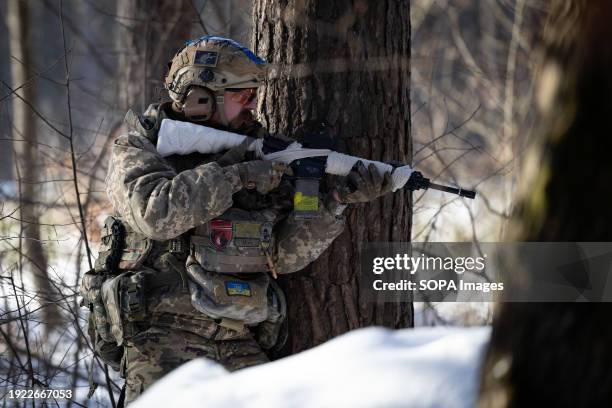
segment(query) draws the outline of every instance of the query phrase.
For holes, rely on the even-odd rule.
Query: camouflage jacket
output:
[[[277,272],[282,274],[299,271],[318,258],[321,254],[344,229],[344,216],[337,215],[325,205],[323,198],[319,206],[320,217],[309,220],[299,220],[292,217],[293,186],[287,181],[283,181],[279,187],[271,193],[264,195],[252,190],[243,189],[239,174],[231,167],[222,167],[215,161],[220,155],[193,154],[186,156],[171,156],[165,159],[159,155],[154,144],[161,121],[166,115],[165,110],[152,105],[139,121],[134,114],[126,116],[129,132],[117,138],[113,146],[106,181],[107,194],[117,214],[136,231],[155,241],[162,241],[175,238],[221,215],[230,208],[239,208],[250,211],[273,210],[279,215],[274,230],[276,241],[274,258]],[[177,292],[151,302],[152,311],[162,320],[169,319],[183,327],[177,320],[206,319],[198,314],[190,305],[189,296]],[[172,270],[154,251],[146,264],[158,271]],[[250,136],[262,134],[266,130],[256,126]]]

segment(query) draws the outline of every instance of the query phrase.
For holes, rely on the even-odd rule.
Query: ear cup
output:
[[[188,120],[197,121],[206,121],[211,118],[215,110],[215,98],[213,93],[208,89],[201,87],[193,87],[188,90],[182,109],[183,113]]]

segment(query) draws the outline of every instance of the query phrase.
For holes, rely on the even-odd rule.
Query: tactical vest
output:
[[[118,217],[108,217],[102,231],[100,251],[94,270],[86,273],[81,284],[81,294],[90,310],[90,333],[97,355],[117,370],[123,349],[121,345],[138,331],[138,326],[147,322],[146,293],[152,288],[180,283],[185,291],[189,289],[194,307],[227,328],[238,331],[246,330],[245,325],[259,324],[258,340],[263,348],[279,347],[278,339],[285,320],[286,304],[283,291],[264,274],[270,270],[271,252],[275,246],[274,225],[278,221],[276,213],[265,209],[269,206],[264,197],[255,192],[243,190],[235,195],[234,202],[244,209],[233,208],[216,218],[175,239],[161,242],[151,240],[135,232]],[[158,129],[164,114],[153,104],[141,118],[129,111],[125,120],[131,128],[155,144]],[[166,160],[179,172],[215,160],[219,155],[192,154],[187,156],[170,157]],[[161,273],[151,268],[151,259],[166,256],[174,266],[175,272]]]
[[[275,213],[271,211],[248,211],[232,208],[219,217],[196,228],[190,238],[192,253],[197,261],[205,270],[226,273],[265,272],[269,271],[268,259],[267,255],[274,246],[274,236],[273,229],[276,217]]]
[[[258,324],[270,318],[269,277],[263,273],[273,270],[272,253],[275,242],[273,229],[276,219],[276,213],[272,211],[249,211],[236,208],[231,208],[222,215],[196,228],[190,236],[191,248],[191,256],[187,263],[187,273],[190,278],[190,287],[192,303],[196,309],[213,318],[221,319],[227,327],[236,329],[240,324]]]

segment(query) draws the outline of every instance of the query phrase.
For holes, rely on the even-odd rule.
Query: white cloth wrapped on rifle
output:
[[[249,138],[243,135],[186,122],[167,119],[163,119],[158,135],[157,150],[163,158],[174,154],[185,155],[192,153],[212,154],[221,152],[239,145],[247,138],[251,140],[247,150],[255,152],[256,157],[263,160],[283,162],[287,164],[299,159],[311,157],[327,157],[325,173],[336,175],[346,176],[358,161],[362,161],[366,167],[373,163],[380,173],[391,172],[393,191],[403,188],[413,172],[412,168],[407,165],[395,168],[389,164],[364,159],[340,153],[327,149],[314,149],[304,148],[297,142],[290,144],[285,150],[264,154],[262,150],[263,144],[263,139]]]

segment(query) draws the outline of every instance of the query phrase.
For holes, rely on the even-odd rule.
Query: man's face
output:
[[[226,117],[229,123],[229,128],[233,130],[238,130],[242,128],[246,125],[254,121],[254,113],[253,113],[257,106],[257,88],[247,88],[245,89],[233,89],[225,90],[224,99],[224,106]]]

